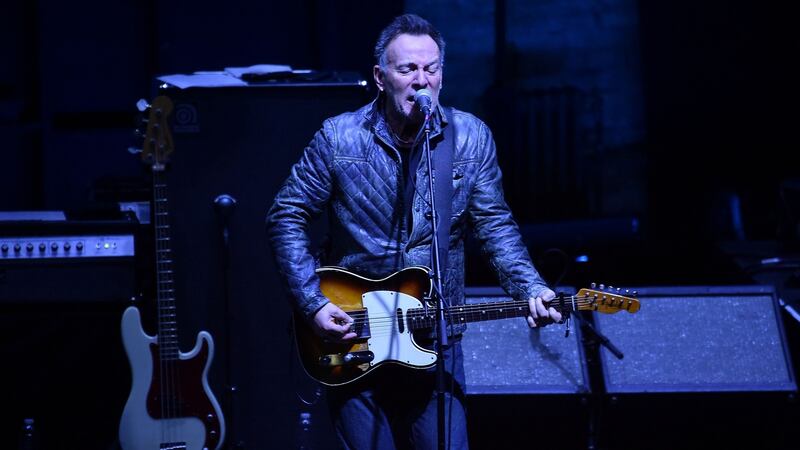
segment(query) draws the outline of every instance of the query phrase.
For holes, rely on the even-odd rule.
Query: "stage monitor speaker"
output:
[[[596,326],[625,356],[618,360],[604,348],[600,352],[606,390],[610,393],[771,391],[796,391],[796,383],[774,289],[770,286],[727,286],[723,287],[639,288],[640,311],[634,314],[595,315]]]
[[[564,326],[553,326],[531,329],[524,318],[493,321],[470,323],[463,337],[464,365],[468,394],[572,394],[589,392],[588,376],[585,367],[578,326],[573,322],[569,337],[565,338]],[[466,289],[466,304],[512,300],[500,287],[474,287]],[[557,291],[570,295],[574,293],[573,288],[562,288]]]

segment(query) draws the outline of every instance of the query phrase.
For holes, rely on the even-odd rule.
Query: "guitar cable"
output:
[[[290,377],[295,381],[295,394],[302,404],[309,406],[316,406],[322,397],[323,389],[320,383],[314,380],[314,397],[312,400],[308,400],[303,396],[298,380],[306,379],[306,375],[299,377],[295,376],[296,364],[295,358],[296,356],[295,334],[293,331],[294,324],[291,316],[288,321],[287,330],[289,337],[289,349],[288,356],[289,360],[288,364]]]

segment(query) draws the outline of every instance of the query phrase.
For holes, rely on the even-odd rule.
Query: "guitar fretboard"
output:
[[[177,332],[177,316],[174,283],[174,274],[171,244],[170,226],[168,216],[168,205],[165,178],[163,170],[153,169],[153,180],[154,202],[153,207],[157,285],[158,313],[158,336],[160,357],[162,361],[178,360],[179,352]]]
[[[529,305],[527,301],[515,301],[490,302],[450,307],[445,312],[445,318],[448,324],[466,323],[495,320],[526,316],[529,312]],[[435,308],[411,308],[407,312],[409,327],[414,330],[434,328],[436,323]],[[585,307],[589,302],[585,299],[580,299],[573,296],[564,298],[563,307],[559,299],[547,302],[545,306],[552,307],[561,312],[570,312],[574,309],[590,309]]]

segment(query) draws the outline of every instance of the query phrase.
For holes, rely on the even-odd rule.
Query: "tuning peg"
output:
[[[604,284],[600,284],[599,287],[600,290],[604,290],[605,289],[605,285]]]
[[[597,283],[592,282],[590,285],[591,289],[595,289],[597,285],[595,284]]]
[[[626,295],[630,294],[630,290],[629,289],[625,289],[625,293]]]
[[[620,288],[616,288],[616,293],[619,294],[620,294],[621,290]]]
[[[638,293],[635,289],[632,293],[633,296],[636,297],[638,296]]]
[[[136,103],[136,108],[141,112],[143,112],[150,108],[151,105],[144,99],[139,99]]]
[[[143,150],[140,148],[138,148],[131,146],[127,149],[129,153],[133,154],[137,154],[142,153]]]

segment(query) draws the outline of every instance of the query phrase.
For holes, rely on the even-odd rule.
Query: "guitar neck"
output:
[[[524,300],[490,302],[455,306],[445,309],[445,319],[448,325],[505,319],[519,317],[526,317],[529,313],[529,302]],[[408,311],[408,320],[412,330],[434,328],[436,321],[434,307],[412,309]],[[570,312],[581,307],[573,306],[578,300],[575,296],[564,296],[563,306],[558,298],[544,303],[548,307],[552,307],[561,312]]]
[[[177,332],[177,315],[174,284],[174,276],[169,219],[169,209],[167,197],[167,188],[163,168],[154,167],[153,174],[153,185],[154,201],[153,210],[155,237],[155,245],[158,310],[158,331],[159,349],[162,360],[177,360],[179,355]]]

